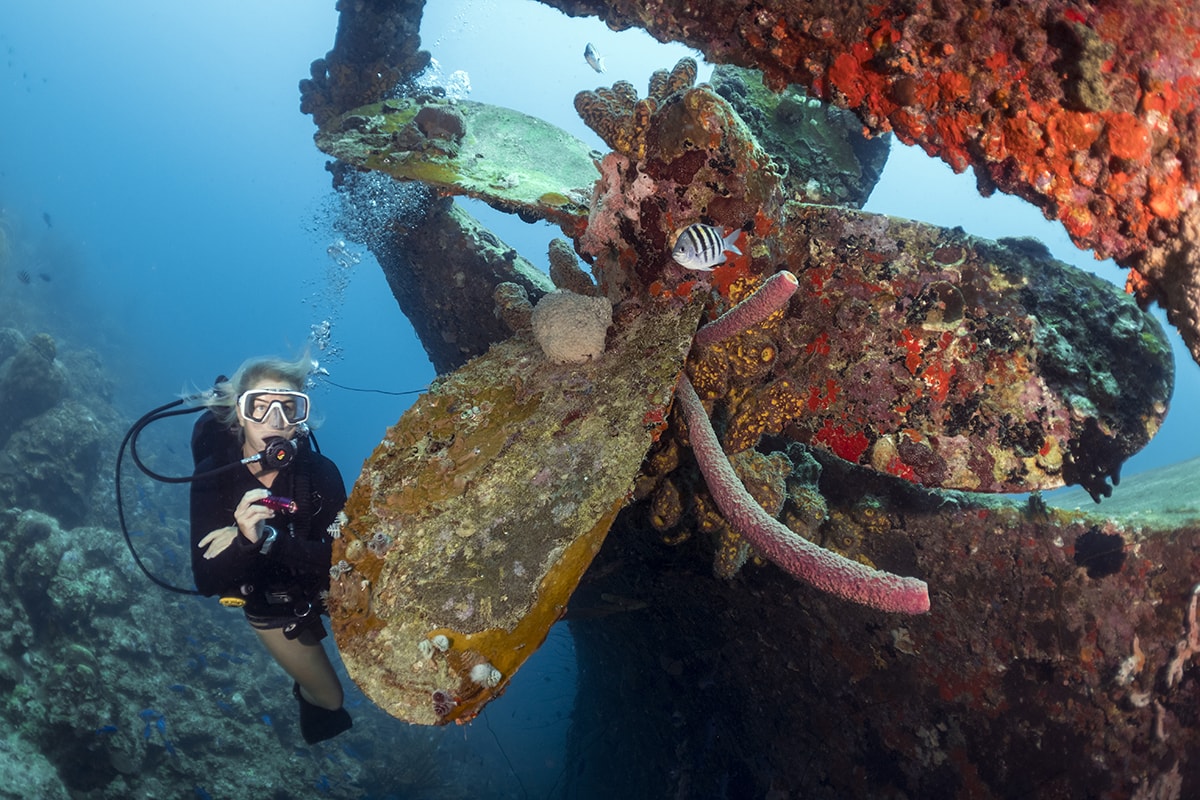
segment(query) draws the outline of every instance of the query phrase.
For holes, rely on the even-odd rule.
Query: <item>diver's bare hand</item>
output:
[[[235,521],[240,532],[249,541],[255,543],[260,540],[262,528],[266,520],[275,516],[275,511],[257,502],[270,494],[268,490],[260,488],[246,492],[235,510]]]
[[[238,535],[238,529],[234,526],[227,526],[211,532],[199,541],[198,546],[204,550],[203,556],[206,560],[214,558],[226,549]]]

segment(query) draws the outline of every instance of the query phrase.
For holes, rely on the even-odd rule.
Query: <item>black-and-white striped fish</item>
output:
[[[675,261],[686,268],[701,271],[708,271],[726,261],[726,251],[741,255],[741,252],[734,243],[742,232],[740,228],[736,228],[726,236],[723,232],[723,228],[701,223],[696,223],[687,227],[678,237],[672,251],[672,256]]]

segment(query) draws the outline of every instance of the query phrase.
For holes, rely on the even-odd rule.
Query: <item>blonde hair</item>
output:
[[[207,394],[201,402],[210,409],[224,427],[240,431],[236,408],[237,400],[247,389],[264,380],[278,381],[274,388],[285,388],[302,391],[306,388],[307,379],[312,371],[313,363],[307,349],[300,358],[291,361],[276,357],[256,357],[245,360],[231,378],[217,383],[211,393]]]

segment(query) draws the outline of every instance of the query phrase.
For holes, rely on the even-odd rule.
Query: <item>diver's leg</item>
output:
[[[253,628],[267,650],[286,672],[299,684],[302,697],[311,704],[329,710],[341,709],[344,699],[343,691],[333,666],[320,642],[303,643],[300,638],[287,639],[280,628],[265,629]]]

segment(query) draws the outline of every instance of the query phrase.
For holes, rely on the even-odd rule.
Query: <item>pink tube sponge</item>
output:
[[[763,510],[740,482],[721,446],[702,403],[687,376],[682,375],[675,395],[686,420],[693,451],[714,500],[727,522],[765,557],[792,575],[822,590],[842,598],[885,611],[913,614],[927,613],[930,608],[927,584],[919,579],[902,577],[877,570],[824,549],[798,535]]]
[[[740,332],[766,319],[773,313],[783,308],[798,288],[798,281],[795,275],[789,271],[784,270],[774,274],[763,283],[754,293],[716,320],[700,328],[694,340],[697,345],[704,346],[716,343]]]

